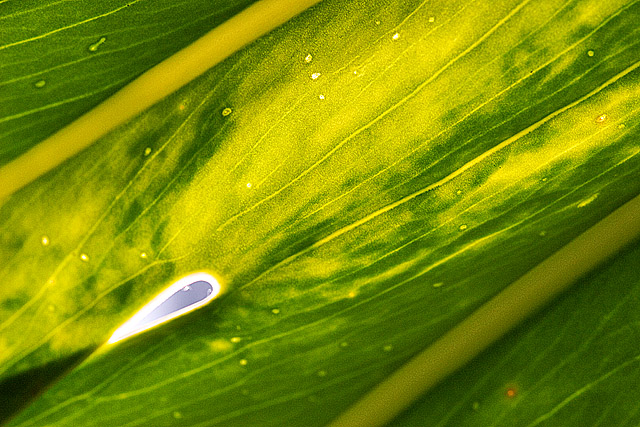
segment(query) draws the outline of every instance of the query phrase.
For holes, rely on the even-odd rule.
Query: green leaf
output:
[[[142,0],[68,1],[41,1],[37,0],[9,1],[0,1],[0,166],[15,158],[115,92],[144,71],[195,40],[209,30],[251,4],[253,0],[212,1],[198,0],[179,2],[163,0],[150,2]]]
[[[321,425],[329,422],[381,380],[539,262],[619,206],[640,193],[638,130],[640,84],[639,5],[630,1],[577,1],[561,4],[539,1],[340,2],[327,0],[242,51],[10,198],[0,208],[0,378],[8,384],[62,360],[70,367],[88,351],[93,354],[26,409],[10,425]],[[98,348],[115,329],[170,283],[193,271],[208,271],[218,278],[227,292],[208,306],[127,341]],[[556,339],[576,343],[568,331]],[[497,406],[486,416],[495,420],[500,414]],[[50,123],[39,139],[56,129]]]
[[[636,246],[594,274],[578,283],[574,289],[546,311],[531,319],[476,360],[433,391],[393,424],[399,426],[446,426],[497,426],[501,425],[522,426],[584,425],[595,426],[635,426],[640,422],[639,392],[637,386],[639,379],[640,353],[638,349],[640,308],[640,245]]]

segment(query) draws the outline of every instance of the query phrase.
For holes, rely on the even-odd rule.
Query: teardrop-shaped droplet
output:
[[[142,332],[202,306],[208,303],[220,293],[221,287],[214,277],[205,273],[195,273],[181,279],[170,286],[157,296],[130,319],[114,332],[108,343],[113,343]]]

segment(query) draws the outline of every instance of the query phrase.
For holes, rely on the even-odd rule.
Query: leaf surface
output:
[[[218,278],[227,292],[208,306],[127,341],[100,349],[16,418],[11,425],[324,425],[379,381],[537,263],[640,191],[638,127],[640,85],[639,4],[630,1],[518,2],[341,2],[327,0],[245,49],[15,195],[0,207],[0,281],[1,376],[11,378],[96,347],[157,293],[187,273],[206,270]]]

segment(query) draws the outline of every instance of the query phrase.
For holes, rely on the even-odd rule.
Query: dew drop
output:
[[[432,285],[435,289],[436,288],[442,287],[444,283],[442,282],[437,282],[439,283],[435,283]]]
[[[459,230],[463,231],[464,230],[468,228],[469,227],[465,224],[463,224],[459,226]]]
[[[462,193],[462,190],[457,190],[456,194],[459,195],[463,194]]]
[[[246,186],[247,188],[251,188],[252,186],[252,184],[251,183],[247,183]]]
[[[428,18],[428,22],[431,23],[435,22],[435,18],[436,17],[432,16]]]
[[[37,88],[42,88],[46,85],[46,81],[44,80],[40,80],[33,84]]]
[[[591,50],[589,50],[588,49],[587,54],[589,57],[593,57],[595,55],[595,51]]]
[[[180,419],[182,418],[182,414],[178,411],[174,411],[173,413],[173,417],[176,419]]]
[[[45,235],[46,236],[42,236],[41,240],[41,244],[44,246],[48,246],[50,243],[50,242],[49,238]]]
[[[277,308],[275,308],[270,311],[274,314],[279,314],[280,312],[281,311]]]
[[[80,255],[80,259],[85,262],[88,262],[89,260],[89,258],[87,254],[83,253]]]
[[[321,73],[317,72],[311,74],[311,79],[313,80],[317,80],[321,75]]]
[[[106,42],[106,37],[101,37],[98,41],[90,45],[88,49],[91,52],[96,52],[100,46],[101,45]]]
[[[146,259],[148,255],[147,254],[146,252],[141,252],[140,254],[140,258],[145,259]]]
[[[317,372],[317,375],[320,377],[324,377],[328,374],[327,373],[325,370],[321,370]]]
[[[375,22],[375,25],[380,25],[381,21],[377,20],[373,21]]]
[[[233,337],[229,340],[233,343],[239,343],[241,340],[241,338],[239,337]]]
[[[392,37],[392,40],[398,40],[400,38],[400,34],[399,33],[395,33]]]
[[[142,332],[202,306],[214,299],[221,292],[221,287],[215,278],[206,273],[194,273],[175,282],[154,298],[130,319],[114,332],[108,343],[113,343]]]
[[[178,107],[180,111],[184,111],[186,107],[185,106],[184,104],[180,104],[179,107]]]
[[[548,179],[549,178],[546,177],[542,178],[542,182],[546,182]]]
[[[240,365],[242,366],[246,366],[248,362],[247,361],[246,359],[241,359],[239,362]]]
[[[548,233],[544,230],[543,230],[539,232],[539,236],[541,237],[545,237],[547,234]]]
[[[222,112],[222,116],[228,116],[232,113],[232,109],[228,107],[225,107]]]
[[[304,62],[307,63],[313,62],[312,61],[313,57],[311,56],[313,55],[309,54],[304,58]]]
[[[322,95],[320,95],[317,97],[321,100],[325,100],[325,96],[321,94]]]
[[[617,127],[620,129],[626,128],[624,127],[627,126],[623,123],[622,123]]]
[[[340,346],[340,347],[344,348],[348,346],[348,342],[344,341],[339,344]]]
[[[516,396],[517,392],[516,392],[515,388],[511,387],[509,387],[506,391],[505,393],[508,398],[512,398]]]
[[[145,148],[144,152],[144,156],[148,156],[152,151],[153,150],[149,147]]]
[[[598,123],[602,123],[606,121],[608,117],[606,114],[602,114],[596,118],[596,122]]]
[[[383,347],[383,349],[386,353],[387,352],[391,351],[393,348],[393,346],[389,344],[388,344]]]

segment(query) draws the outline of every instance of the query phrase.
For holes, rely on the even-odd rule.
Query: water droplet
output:
[[[602,114],[596,118],[596,122],[598,123],[602,123],[606,121],[608,117],[606,114]]]
[[[383,349],[386,353],[387,352],[391,351],[393,348],[393,346],[389,344],[388,344],[383,347]]]
[[[304,58],[304,62],[306,63],[310,63],[311,62],[313,58],[311,54],[309,54]]]
[[[463,194],[462,193],[462,190],[457,190],[456,194],[459,195]]]
[[[398,40],[400,38],[400,34],[399,33],[395,33],[392,37],[392,40]]]
[[[251,183],[247,183],[246,186],[247,188],[251,188],[252,186],[252,184]]]
[[[184,111],[186,107],[185,106],[184,104],[180,104],[179,107],[178,107],[180,111]]]
[[[354,70],[353,73],[355,75],[359,74],[358,73],[357,70]]]
[[[623,123],[622,123],[617,127],[620,129],[626,128],[624,127],[627,126]]]
[[[146,252],[141,252],[140,254],[140,258],[145,259],[146,259],[148,255],[147,254]]]
[[[544,229],[543,231],[540,231],[539,234],[540,237],[543,237],[547,235],[547,233]]]
[[[321,100],[324,100],[325,98],[325,96],[321,94],[322,95],[320,95],[317,97]]]
[[[228,107],[225,107],[222,112],[222,116],[228,116],[232,113],[232,109]]]
[[[355,291],[351,291],[348,293],[348,297],[350,298],[354,298],[356,296],[356,292]]]
[[[593,50],[589,50],[588,49],[587,54],[589,57],[593,57],[595,55],[595,51]]]
[[[33,84],[37,88],[42,88],[46,85],[46,81],[44,80],[40,80]]]
[[[98,50],[99,46],[106,42],[106,37],[101,37],[98,41],[94,43],[89,46],[89,51],[91,52],[95,52]]]
[[[542,182],[546,182],[548,179],[549,178],[546,177],[542,178]]]
[[[242,366],[246,366],[248,362],[247,361],[246,359],[241,359],[239,362],[240,365]]]
[[[339,344],[340,346],[340,347],[344,348],[348,346],[348,342],[344,341]]]
[[[439,283],[435,283],[432,285],[435,289],[436,288],[442,287],[444,283],[442,282],[437,282]]]
[[[321,370],[317,372],[317,375],[320,377],[324,377],[328,374],[327,373],[325,370]]]
[[[84,253],[83,252],[80,256],[80,259],[85,262],[87,262],[89,259],[88,255]]]
[[[598,196],[598,194],[594,194],[594,195],[580,202],[577,206],[578,208],[582,208],[588,205],[594,201]]]
[[[182,418],[182,414],[178,411],[174,411],[173,413],[173,417],[176,419],[180,419]]]
[[[42,236],[41,241],[42,245],[44,246],[48,246],[50,242],[49,238],[45,235],[46,236]]]
[[[233,337],[229,340],[233,343],[237,343],[241,341],[241,338],[239,337]]]
[[[146,148],[145,148],[144,152],[144,156],[148,156],[152,151],[152,148],[148,147]]]
[[[375,22],[375,25],[380,25],[381,21],[377,20],[373,21]]]
[[[275,308],[271,310],[273,314],[279,314],[280,312],[281,311],[277,308]]]
[[[463,230],[467,229],[468,226],[465,224],[463,224],[459,226],[459,230],[463,231]]]
[[[317,80],[321,75],[321,73],[317,72],[311,74],[311,79],[313,80]]]
[[[428,22],[431,23],[435,22],[435,18],[436,17],[432,16],[428,18]]]
[[[208,303],[220,293],[221,287],[215,278],[206,273],[194,273],[175,282],[154,298],[130,319],[114,332],[108,343],[113,343],[142,332],[191,311]]]

